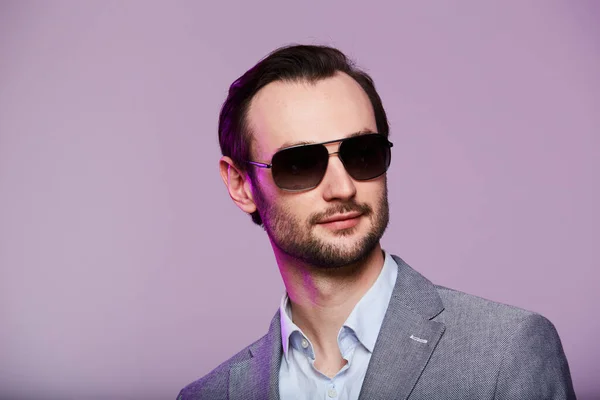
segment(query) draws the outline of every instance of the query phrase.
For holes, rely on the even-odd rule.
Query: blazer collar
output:
[[[367,370],[359,398],[365,400],[377,398],[401,400],[407,398],[419,379],[445,329],[445,324],[431,320],[443,311],[443,304],[434,285],[397,256],[393,256],[398,266],[398,274],[389,304]],[[270,400],[279,400],[279,372],[282,355],[280,316],[278,311],[272,319],[268,333],[249,347],[250,357],[231,365],[229,379],[229,399],[234,400],[261,400],[266,398]]]
[[[279,372],[282,354],[282,344],[281,337],[280,316],[278,311],[272,320],[267,334],[249,347],[250,358],[233,364],[230,369],[229,380],[229,399],[234,400],[279,400]]]
[[[394,289],[364,380],[359,399],[371,399],[375,398],[403,400],[409,396],[426,366],[445,329],[445,324],[431,320],[443,311],[444,307],[436,288],[430,281],[414,270],[398,257],[393,256],[398,266],[398,275]]]

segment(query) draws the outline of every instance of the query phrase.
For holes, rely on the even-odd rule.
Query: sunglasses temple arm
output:
[[[272,168],[272,164],[263,163],[251,161],[245,161],[248,163],[254,165],[258,167],[265,168]]]

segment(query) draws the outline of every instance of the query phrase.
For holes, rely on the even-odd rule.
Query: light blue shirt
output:
[[[392,293],[397,278],[398,270],[397,264],[389,254],[385,253],[384,265],[376,281],[356,305],[338,333],[338,345],[343,358],[348,362],[332,379],[315,369],[315,356],[311,342],[292,320],[291,308],[287,294],[283,296],[280,307],[283,354],[279,375],[279,390],[281,400],[303,399],[344,400],[358,398],[375,343],[381,327]]]

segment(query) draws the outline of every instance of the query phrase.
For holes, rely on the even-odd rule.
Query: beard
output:
[[[375,212],[367,203],[360,204],[353,200],[337,203],[323,212],[311,214],[305,222],[301,220],[287,207],[268,201],[258,186],[255,186],[255,199],[258,211],[263,221],[263,226],[273,245],[289,256],[316,268],[325,269],[334,269],[357,263],[365,259],[378,244],[389,222],[389,206],[387,196],[387,181],[385,181],[383,195],[378,199]],[[329,242],[317,236],[313,228],[323,219],[336,214],[349,212],[360,212],[362,216],[371,220],[371,227],[368,233],[349,246],[336,244],[335,239],[353,235],[359,226],[333,231],[335,238]]]

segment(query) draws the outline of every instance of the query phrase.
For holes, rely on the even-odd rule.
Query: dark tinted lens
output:
[[[320,183],[326,171],[328,159],[328,152],[324,145],[306,145],[285,149],[278,152],[273,156],[272,163],[272,173],[275,184],[282,189],[291,190],[303,190],[315,187]]]
[[[346,139],[340,146],[339,151],[339,155],[346,169],[350,176],[357,180],[366,180],[375,178],[386,172],[391,162],[391,154],[390,145],[386,138],[381,135],[367,134]]]

